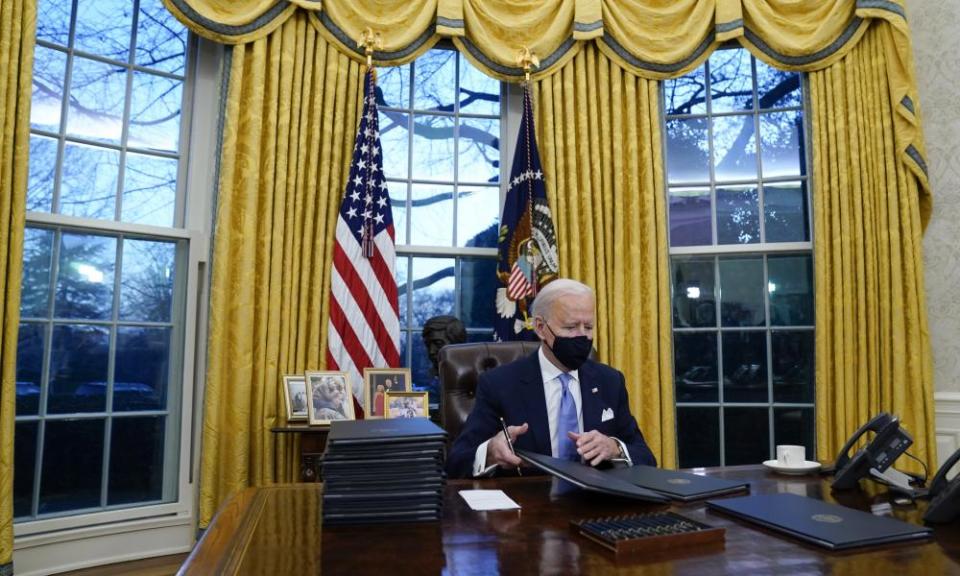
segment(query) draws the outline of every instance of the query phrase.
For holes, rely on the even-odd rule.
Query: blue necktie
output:
[[[580,461],[580,456],[577,452],[575,442],[568,437],[567,432],[572,431],[576,433],[579,431],[577,412],[577,408],[569,388],[569,383],[572,378],[568,373],[561,373],[559,377],[562,388],[562,394],[557,421],[558,441],[558,458],[573,461]]]

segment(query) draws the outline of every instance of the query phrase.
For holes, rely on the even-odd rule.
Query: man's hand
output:
[[[595,430],[592,430],[581,434],[571,432],[567,432],[569,438],[575,442],[577,448],[577,452],[592,466],[596,466],[600,463],[620,456],[620,446],[617,441]]]
[[[514,455],[502,432],[491,438],[487,447],[487,457],[486,464],[488,467],[494,464],[504,467],[516,467],[520,466],[522,462],[520,458]],[[511,438],[511,442],[515,442],[518,437],[528,431],[528,423],[518,426],[508,426],[507,430]]]

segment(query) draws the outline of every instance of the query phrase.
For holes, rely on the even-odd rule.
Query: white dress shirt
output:
[[[538,351],[538,357],[543,383],[551,445],[552,456],[557,457],[560,434],[566,434],[566,430],[558,430],[559,409],[562,397],[562,384],[559,377],[562,371],[546,357],[542,345]],[[569,390],[575,403],[578,421],[578,433],[583,433],[583,423],[581,393],[578,370],[573,370],[568,373],[571,378],[568,383]],[[484,476],[489,475],[496,469],[497,465],[486,466],[488,440],[478,446],[475,456],[473,471],[474,476]],[[627,465],[631,464],[630,458],[625,445],[618,439],[614,438],[621,447],[626,457]]]

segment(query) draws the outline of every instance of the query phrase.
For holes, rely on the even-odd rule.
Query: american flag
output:
[[[363,109],[356,139],[348,180],[337,223],[331,283],[327,360],[328,369],[350,372],[355,398],[362,398],[363,383],[362,372],[365,367],[398,367],[400,360],[400,340],[397,285],[395,279],[395,234],[390,201],[383,173],[377,105],[375,98],[375,74],[368,70],[365,79]]]
[[[496,294],[496,316],[494,324],[494,337],[498,340],[537,339],[530,322],[529,306],[540,288],[557,277],[559,269],[556,237],[546,194],[545,182],[535,138],[532,102],[529,85],[525,85],[523,114],[498,236],[498,279],[501,285]]]

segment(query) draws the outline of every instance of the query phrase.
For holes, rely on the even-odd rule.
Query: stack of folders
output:
[[[445,482],[444,463],[445,432],[426,418],[333,421],[328,438],[323,467],[324,482],[322,515],[324,524],[344,524],[430,521],[440,520]]]

